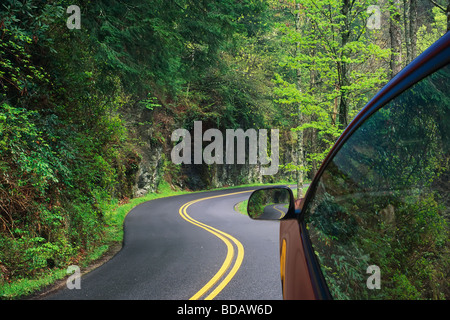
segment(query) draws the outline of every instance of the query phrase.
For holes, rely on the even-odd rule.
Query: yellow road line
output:
[[[273,207],[274,209],[281,213],[280,218],[278,219],[282,219],[286,213],[280,209],[276,207],[278,204],[274,204]]]
[[[229,268],[234,258],[234,249],[230,240],[236,245],[238,253],[234,264],[231,270],[225,278],[219,284],[204,300],[212,300],[217,294],[221,292],[226,285],[230,282],[240,267],[242,263],[244,255],[244,249],[241,243],[234,237],[224,232],[196,220],[191,217],[187,214],[187,208],[193,204],[201,201],[238,194],[252,192],[253,190],[246,191],[238,192],[222,195],[207,197],[191,201],[180,207],[179,213],[183,219],[213,234],[225,243],[227,247],[227,255],[221,267],[218,271],[208,283],[189,299],[192,300],[197,300],[208,292],[225,274]]]

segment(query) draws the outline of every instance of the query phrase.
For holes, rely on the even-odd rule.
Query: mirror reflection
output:
[[[260,189],[253,192],[249,198],[247,210],[249,216],[254,219],[267,220],[279,220],[285,217],[289,210],[293,201],[292,192],[287,188],[275,187],[277,188],[272,188]]]

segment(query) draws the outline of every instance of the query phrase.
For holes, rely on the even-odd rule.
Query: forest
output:
[[[403,68],[450,29],[450,0],[165,0],[106,0],[90,1],[68,0],[4,0],[0,5],[0,299],[11,297],[1,289],[25,279],[35,279],[83,260],[92,251],[109,245],[110,208],[137,198],[167,190],[191,191],[253,183],[293,181],[300,186],[313,178],[325,156],[344,129],[372,96]],[[276,175],[262,177],[259,166],[222,164],[174,164],[169,156],[175,144],[171,139],[172,132],[179,128],[194,130],[194,121],[201,121],[204,129],[278,129],[280,133],[280,164]]]

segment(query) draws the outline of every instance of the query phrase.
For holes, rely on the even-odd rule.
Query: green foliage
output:
[[[128,175],[133,173],[127,169],[129,150],[124,140],[126,131],[116,110],[128,100],[116,76],[101,74],[90,56],[89,40],[86,34],[71,35],[64,31],[63,8],[55,3],[41,3],[10,1],[0,13],[0,34],[3,40],[0,44],[0,250],[0,283],[40,274],[44,270],[63,267],[74,262],[86,252],[92,250],[101,242],[105,227],[101,205],[108,200],[119,190],[130,192]],[[66,41],[72,36],[78,47]],[[76,60],[67,59],[72,55]],[[119,175],[123,180],[118,183]],[[96,81],[100,86],[93,86]]]
[[[9,0],[2,4],[0,11],[0,33],[2,41],[0,43],[0,100],[7,91],[8,93],[6,96],[10,99],[17,99],[22,96],[36,94],[49,84],[49,76],[42,65],[37,62],[40,58],[42,53],[41,46],[47,46],[49,50],[54,51],[52,41],[48,33],[50,26],[61,19],[64,10],[54,1],[45,4],[37,5],[30,0],[20,2],[16,0]]]
[[[345,127],[367,101],[370,95],[374,93],[386,82],[386,68],[382,61],[388,57],[390,50],[381,48],[381,43],[377,38],[377,34],[366,29],[367,11],[370,1],[361,1],[318,1],[286,2],[283,6],[292,13],[291,18],[278,24],[278,32],[289,49],[281,56],[280,64],[283,68],[276,75],[274,81],[276,102],[283,108],[287,108],[295,119],[291,125],[294,131],[305,132],[299,137],[312,137],[308,143],[305,138],[306,164],[290,164],[292,168],[309,172],[322,161]]]
[[[26,47],[32,45],[32,38],[22,33],[13,34],[13,31],[6,29],[1,29],[3,41],[0,44],[0,55],[2,58],[0,61],[0,83],[3,87],[15,92],[16,95],[23,95],[30,91],[36,90],[36,85],[44,82],[48,82],[48,77],[43,70],[43,69],[34,65],[31,60],[32,58],[31,54],[27,52]]]
[[[0,144],[2,148],[1,152],[3,163],[14,163],[20,170],[21,177],[26,178],[29,184],[36,188],[40,194],[44,194],[46,190],[52,184],[59,183],[58,170],[63,174],[68,174],[68,169],[61,163],[49,144],[46,135],[37,124],[37,120],[39,116],[37,112],[14,107],[4,104],[0,106],[1,134]],[[54,140],[56,137],[48,137]]]
[[[253,82],[251,74],[232,71],[237,66],[243,71],[252,59],[258,59],[259,49],[245,52],[245,48],[231,52],[243,43],[232,45],[230,41],[235,34],[248,43],[255,42],[246,35],[256,35],[260,27],[260,13],[267,8],[265,1],[202,1],[127,1],[108,0],[92,2],[86,7],[84,2],[59,0],[43,2],[7,0],[0,9],[0,197],[0,273],[0,283],[35,275],[52,268],[59,268],[75,261],[105,241],[105,204],[118,198],[132,197],[132,188],[140,159],[129,139],[130,129],[123,122],[121,108],[137,106],[147,112],[158,113],[170,120],[155,123],[161,130],[171,120],[167,100],[191,99],[189,114],[199,116],[198,120],[219,121],[224,112],[228,114],[221,126],[263,124],[264,119],[251,113],[258,113],[259,95],[264,94],[265,105],[268,101],[267,80],[261,61],[252,71],[258,77]],[[82,29],[69,31],[66,27],[65,8],[74,3],[82,8]],[[151,139],[151,145],[165,144],[168,139],[164,132],[156,132]],[[163,161],[166,176],[179,174],[180,168]],[[218,85],[211,87],[202,86],[211,80]],[[208,103],[212,109],[203,108]],[[176,114],[183,121],[184,115]]]
[[[156,107],[161,107],[161,104],[157,103],[157,98],[150,95],[149,94],[147,98],[140,101],[139,102],[140,105],[145,108],[149,110],[153,110]]]
[[[100,178],[85,176],[86,172],[77,172],[71,163],[77,158],[67,144],[67,136],[74,136],[57,128],[61,123],[55,116],[43,117],[37,112],[12,107],[4,103],[0,109],[1,128],[0,137],[0,160],[3,165],[0,169],[1,213],[2,229],[5,233],[1,233],[1,263],[7,271],[3,278],[31,275],[44,267],[65,266],[74,255],[77,248],[87,248],[98,239],[102,229],[95,203],[88,205],[91,200],[78,196],[79,205],[64,205],[64,197],[73,197],[77,186],[83,181],[92,185],[101,182],[108,186],[108,166],[99,159],[87,168],[90,174],[101,174]]]
[[[419,27],[417,34],[417,44],[418,52],[420,53],[424,51],[444,34],[445,34],[447,27],[447,23],[445,14],[437,7],[434,7],[432,10],[434,17],[434,21],[428,28],[425,24]]]
[[[89,31],[97,48],[96,60],[105,62],[101,66],[105,72],[119,72],[125,85],[130,91],[139,95],[151,89],[150,84],[154,82],[165,91],[171,93],[178,93],[184,85],[203,76],[210,66],[217,61],[218,51],[223,43],[238,27],[237,19],[258,12],[263,5],[264,1],[245,1],[238,3],[227,1],[205,1],[199,2],[187,0],[179,1],[127,1],[104,0],[95,2],[89,7],[84,24]],[[244,18],[248,27],[252,25],[251,19]],[[102,12],[99,18],[98,12]]]

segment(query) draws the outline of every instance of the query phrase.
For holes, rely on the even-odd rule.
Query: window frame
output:
[[[318,183],[328,165],[346,142],[359,127],[375,113],[401,94],[423,79],[429,76],[443,67],[450,63],[450,30],[437,41],[401,71],[382,88],[363,108],[344,131],[339,138],[326,157],[314,178],[305,196],[302,212],[298,218],[302,243],[311,279],[312,285],[316,298],[328,300],[333,299],[328,288],[328,286],[322,273],[320,265],[314,252],[306,224],[304,213],[315,195]]]

